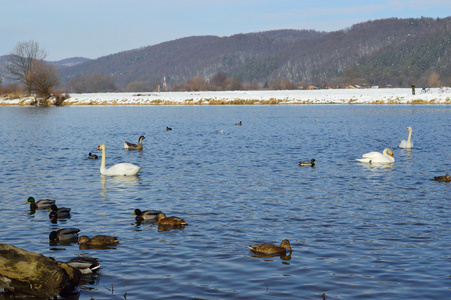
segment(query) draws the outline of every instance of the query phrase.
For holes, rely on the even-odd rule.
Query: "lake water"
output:
[[[445,299],[451,297],[451,184],[430,180],[435,176],[451,173],[451,106],[296,105],[292,106],[114,106],[70,107],[0,107],[1,140],[0,155],[0,241],[64,261],[79,255],[87,255],[101,259],[101,270],[83,285],[75,299],[126,299],[320,299],[324,292],[328,299]],[[121,240],[117,247],[106,249],[79,249],[78,245],[49,245],[49,231],[65,227],[78,227],[84,235],[108,234],[118,236]],[[135,208],[163,210],[166,214],[182,217],[190,224],[182,230],[159,231],[156,224],[137,224],[131,214]],[[88,155],[102,143],[107,145],[106,166],[121,162],[130,162],[143,167],[138,177],[102,177],[99,172],[100,160],[89,160]],[[25,201],[28,197],[56,199],[58,205],[72,208],[72,218],[50,223],[47,210],[30,214]],[[249,251],[247,245],[264,242],[278,243],[287,238],[293,247],[292,256],[258,257]],[[396,162],[389,166],[368,166],[356,161],[364,152],[381,151],[387,146],[394,151]],[[406,126],[413,127],[414,150],[397,149],[401,140],[407,138]],[[127,151],[122,148],[125,140],[136,143],[140,134],[145,136],[143,151]],[[318,160],[315,168],[298,166],[298,160]],[[244,126],[234,126],[241,120]]]

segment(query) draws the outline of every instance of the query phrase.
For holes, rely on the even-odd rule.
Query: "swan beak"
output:
[[[96,150],[99,150],[100,148],[100,146],[98,146]]]

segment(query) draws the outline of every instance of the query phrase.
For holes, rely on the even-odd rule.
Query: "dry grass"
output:
[[[65,106],[74,105],[136,105],[194,105],[192,106],[201,105],[301,105],[324,104],[379,104],[383,105],[410,104],[451,104],[451,100],[449,96],[445,101],[437,99],[427,100],[419,99],[408,101],[403,97],[391,99],[376,99],[372,101],[364,102],[359,102],[358,98],[338,99],[326,101],[319,99],[305,99],[307,100],[283,98],[283,99],[271,98],[267,100],[255,99],[220,99],[214,98],[190,99],[186,99],[182,101],[175,101],[159,99],[150,100],[137,97],[138,98],[126,99],[121,98],[109,100],[93,99],[82,103],[79,98],[70,98],[65,100],[60,104]],[[41,99],[29,97],[25,97],[23,93],[18,96],[14,93],[0,97],[0,105],[6,106],[9,105],[53,105],[53,98],[47,103],[43,103]],[[12,103],[8,103],[10,99],[21,99],[21,101]]]

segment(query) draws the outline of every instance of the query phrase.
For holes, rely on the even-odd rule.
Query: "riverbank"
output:
[[[274,104],[451,104],[451,90],[442,93],[438,88],[431,89],[424,93],[417,89],[416,95],[411,95],[411,88],[383,89],[376,89],[336,89],[312,90],[255,91],[184,92],[120,93],[93,93],[71,94],[69,99],[65,100],[63,105],[224,105],[229,104],[233,105]],[[29,97],[18,99],[0,98],[0,105],[33,105],[35,98]]]

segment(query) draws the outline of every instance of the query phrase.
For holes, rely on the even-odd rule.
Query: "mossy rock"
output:
[[[31,296],[41,298],[51,298],[66,293],[72,292],[77,287],[81,277],[81,272],[65,263],[54,260],[38,253],[32,252],[7,244],[0,244],[0,286],[5,292],[9,294]]]

